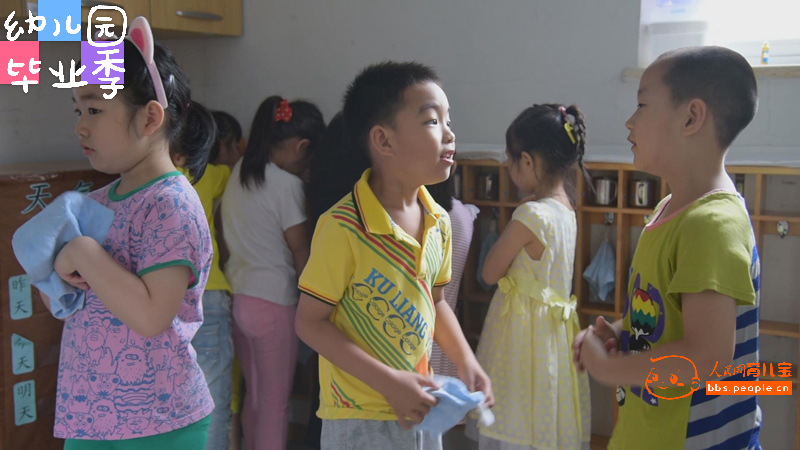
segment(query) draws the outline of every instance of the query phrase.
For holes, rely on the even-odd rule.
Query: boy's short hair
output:
[[[743,56],[732,50],[722,47],[710,46],[677,49],[660,55],[655,62],[664,63],[663,82],[670,90],[675,104],[695,98],[703,100],[714,117],[717,137],[721,147],[726,149],[754,117],[758,104],[757,85],[753,69]]]
[[[382,124],[393,125],[396,114],[403,107],[403,95],[407,88],[419,83],[429,82],[440,83],[439,77],[431,67],[415,62],[398,62],[386,61],[381,63],[368,66],[358,74],[345,93],[343,113],[348,134],[357,151],[362,151],[369,156],[368,136],[369,132],[375,125]]]

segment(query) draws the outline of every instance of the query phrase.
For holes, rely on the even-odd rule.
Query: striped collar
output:
[[[368,181],[371,174],[371,168],[365,171],[355,186],[353,193],[355,205],[359,216],[367,232],[375,234],[388,235],[393,233],[393,222],[391,218],[379,201],[370,187]],[[441,208],[437,205],[424,186],[420,186],[418,193],[418,197],[426,213],[438,220],[441,215]]]

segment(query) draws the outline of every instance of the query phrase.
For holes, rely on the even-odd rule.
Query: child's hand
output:
[[[610,323],[604,317],[599,316],[594,327],[590,327],[578,333],[574,339],[573,344],[573,359],[576,365],[577,370],[582,371],[586,369],[580,360],[581,347],[586,334],[591,329],[593,329],[593,333],[604,343],[604,347],[607,352],[612,355],[616,355],[619,344],[619,339]]]
[[[76,241],[74,239],[63,247],[56,257],[54,264],[54,269],[61,278],[70,285],[83,290],[88,290],[89,286],[76,270],[76,266],[71,257],[74,247],[72,243]]]
[[[597,370],[600,365],[611,358],[618,356],[616,349],[609,350],[596,331],[596,327],[589,326],[583,337],[580,349],[580,358],[579,363],[583,368],[593,374],[593,377],[598,378],[593,372]]]
[[[573,361],[578,371],[581,372],[586,369],[580,361],[581,352],[580,350],[586,335],[591,329],[587,328],[580,331],[575,337],[573,341],[572,347],[573,353]]]
[[[613,349],[617,349],[619,344],[619,336],[617,336],[612,326],[604,317],[601,316],[597,318],[594,329],[594,333],[598,336],[603,343],[607,351],[611,351]]]
[[[494,398],[490,379],[475,358],[471,360],[471,361],[465,364],[463,368],[459,368],[459,377],[466,386],[468,390],[472,392],[479,391],[483,392],[485,396],[485,400],[484,403],[490,408],[494,406]]]
[[[397,416],[400,426],[405,429],[411,429],[413,425],[421,423],[432,407],[439,402],[434,396],[423,390],[423,386],[435,389],[440,388],[432,379],[413,372],[395,370],[390,378],[386,381],[385,385],[380,391],[394,411]]]

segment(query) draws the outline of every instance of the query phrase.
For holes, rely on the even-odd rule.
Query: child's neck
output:
[[[563,179],[559,178],[551,181],[548,186],[544,187],[536,192],[536,199],[539,200],[547,198],[552,198],[561,203],[570,209],[572,209],[572,205],[566,191]]]
[[[383,207],[388,210],[400,210],[416,206],[418,198],[419,186],[411,185],[400,179],[389,177],[379,171],[373,170],[368,181],[370,187]]]
[[[714,158],[689,161],[669,175],[665,175],[664,180],[670,188],[671,198],[662,216],[666,216],[675,212],[694,202],[708,193],[715,190],[722,190],[735,192],[735,187],[725,169],[724,157],[720,158]]]
[[[399,178],[389,177],[374,168],[367,183],[380,203],[395,223],[420,243],[423,227],[422,223],[424,219],[421,207],[418,200],[419,186],[415,186],[405,182]]]
[[[117,194],[123,195],[156,178],[164,174],[177,170],[169,155],[168,144],[166,142],[159,144],[154,144],[157,148],[150,148],[146,157],[130,169],[120,174],[120,182],[116,188]]]

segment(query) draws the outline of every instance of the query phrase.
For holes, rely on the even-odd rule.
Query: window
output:
[[[639,67],[645,67],[663,52],[681,47],[697,45],[718,45],[730,48],[740,53],[754,66],[762,65],[762,48],[768,43],[768,61],[770,65],[800,65],[800,27],[796,24],[800,13],[800,0],[641,0],[639,55]]]

